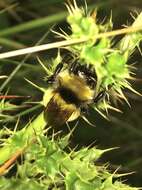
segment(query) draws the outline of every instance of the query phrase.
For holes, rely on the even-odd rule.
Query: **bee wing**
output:
[[[59,126],[63,125],[67,120],[68,122],[68,120],[76,109],[76,107],[75,106],[71,104],[67,104],[63,99],[61,99],[60,95],[56,93],[51,99],[48,103],[44,111],[44,115],[46,122],[50,125],[55,126]]]

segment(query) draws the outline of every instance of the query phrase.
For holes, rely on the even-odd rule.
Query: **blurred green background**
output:
[[[95,124],[95,128],[90,126],[80,119],[78,125],[73,134],[72,141],[74,145],[84,146],[93,143],[99,148],[119,147],[119,148],[105,154],[99,163],[111,163],[109,168],[113,171],[120,167],[119,172],[135,172],[135,173],[124,178],[122,180],[128,179],[125,182],[135,186],[142,186],[142,106],[142,97],[136,95],[131,92],[127,91],[125,93],[130,102],[131,108],[125,103],[117,105],[124,113],[109,112],[109,116],[110,122],[104,119],[92,110],[91,109],[88,117],[91,122]],[[59,40],[56,35],[52,33],[50,29],[60,32],[60,28],[67,32],[68,30],[68,26],[65,20],[67,14],[64,0],[19,0],[0,0],[0,47],[1,52],[12,50],[35,45],[38,44],[48,43]],[[10,81],[0,80],[0,89],[2,93],[8,92],[9,94],[24,95],[31,95],[31,101],[40,101],[42,98],[42,93],[38,90],[26,82],[24,78],[27,78],[40,86],[47,86],[43,79],[45,77],[45,73],[39,64],[36,57],[37,55],[46,64],[50,63],[51,59],[54,59],[57,53],[57,50],[51,50],[40,53],[27,56],[16,57],[11,59],[0,60],[0,75],[5,75],[9,76]],[[133,20],[131,13],[135,16],[142,11],[142,0],[94,0],[86,0],[89,10],[94,10],[96,7],[98,11],[97,18],[100,22],[108,18],[109,18],[112,13],[112,20],[114,25],[114,29],[120,28],[124,25],[132,24]],[[142,92],[142,59],[139,51],[136,49],[128,64],[134,64],[136,68],[136,76],[137,80],[132,82],[133,87],[140,92]],[[22,108],[13,114],[23,113],[20,122],[20,127],[24,126],[24,123],[28,121],[32,116],[39,113],[44,108],[40,108],[35,105],[28,104],[26,108]],[[11,127],[15,125],[16,119],[14,121],[10,121],[6,124],[0,123],[1,127],[6,126]],[[79,6],[85,6],[84,1],[77,1]],[[21,101],[15,101],[14,104],[21,104]],[[34,112],[30,110],[34,108]],[[76,124],[75,121],[72,125]]]

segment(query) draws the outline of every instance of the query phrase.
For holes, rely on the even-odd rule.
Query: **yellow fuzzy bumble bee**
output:
[[[86,110],[89,105],[99,101],[104,95],[104,92],[99,93],[96,97],[95,95],[96,77],[95,72],[91,70],[92,69],[88,67],[83,65],[83,66],[77,63],[73,65],[68,69],[63,70],[63,64],[59,64],[55,70],[55,73],[46,81],[53,84],[48,88],[44,96],[44,97],[43,101],[46,106],[44,112],[44,116],[47,123],[52,126],[58,126],[62,125],[66,122],[68,122],[72,121],[76,119],[81,115],[84,110]]]

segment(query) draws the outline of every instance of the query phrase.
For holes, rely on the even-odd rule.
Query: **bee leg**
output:
[[[103,91],[99,92],[99,94],[95,97],[94,98],[93,102],[96,103],[98,103],[101,99],[105,98],[106,92],[104,89]]]
[[[46,82],[51,84],[54,83],[57,76],[59,74],[63,67],[63,63],[59,63],[55,69],[54,74],[49,77],[46,81]]]
[[[59,74],[62,69],[64,64],[63,63],[59,63],[56,68],[54,74],[55,77]]]
[[[95,103],[96,103],[102,99],[104,99],[106,96],[108,92],[109,95],[109,90],[111,90],[113,86],[113,84],[112,84],[108,86],[108,89],[104,90],[101,91],[101,93],[100,91],[96,97],[95,96],[93,100],[94,102]]]
[[[79,65],[77,61],[75,61],[72,63],[71,64],[69,68],[69,73],[72,73],[76,75],[77,74],[78,74],[79,69]]]
[[[80,108],[81,112],[82,115],[87,114],[89,114],[89,108],[87,106],[83,106]]]

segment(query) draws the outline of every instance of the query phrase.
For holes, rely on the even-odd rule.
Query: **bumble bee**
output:
[[[104,91],[101,91],[97,96],[95,95],[96,79],[96,75],[94,70],[92,70],[90,66],[85,65],[81,65],[75,62],[71,64],[71,66],[67,69],[63,69],[63,63],[61,63],[57,66],[53,75],[49,78],[48,78],[47,82],[52,84],[51,88],[49,88],[46,92],[44,96],[44,100],[43,100],[46,105],[44,112],[44,116],[47,123],[52,126],[58,126],[62,125],[66,122],[69,122],[74,120],[78,118],[82,113],[82,112],[86,110],[90,104],[97,103],[104,95]]]

